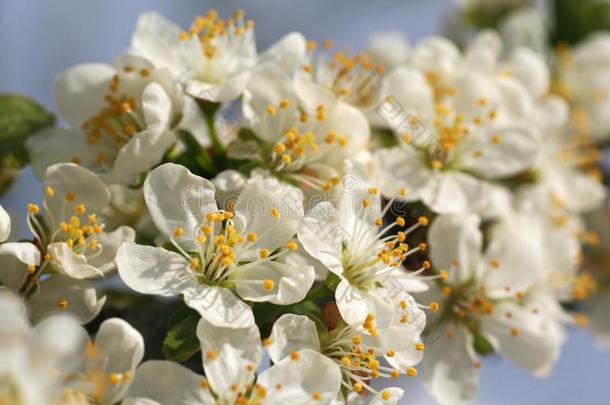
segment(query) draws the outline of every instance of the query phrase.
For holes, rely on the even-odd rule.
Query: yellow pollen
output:
[[[285,152],[286,151],[286,147],[283,143],[279,143],[275,145],[274,148],[273,147],[275,153],[281,154]]]
[[[429,261],[428,262],[427,260],[423,262],[422,267],[425,269],[430,269],[431,265]]]
[[[76,197],[74,193],[69,192],[65,195],[65,199],[70,202],[74,201],[74,200]]]
[[[264,346],[268,346],[272,344],[272,339],[268,337],[262,340],[262,345]]]
[[[297,250],[298,248],[298,244],[296,242],[292,241],[291,241],[286,244],[286,248],[288,248],[290,250]]]
[[[49,197],[53,197],[55,193],[53,188],[49,186],[48,185],[45,189],[45,194]]]
[[[361,202],[362,204],[365,208],[369,206],[370,205],[370,201],[367,197],[363,198]]]
[[[271,209],[271,213],[273,217],[278,218],[280,217],[280,213],[278,209],[274,207]]]
[[[36,270],[36,266],[34,265],[29,265],[28,264],[27,271],[29,274],[33,274]]]
[[[262,285],[265,290],[272,290],[274,287],[274,281],[270,279],[265,279],[264,281],[263,279]]]
[[[429,222],[428,218],[424,216],[420,216],[419,218],[418,216],[418,223],[422,226],[426,226],[430,223]]]
[[[300,359],[300,353],[297,351],[293,351],[290,356],[293,361],[299,361]]]
[[[196,257],[195,257],[191,259],[191,267],[194,269],[198,269],[200,266],[200,259]]]
[[[277,112],[276,108],[272,105],[268,105],[266,109],[266,112],[271,115],[274,116],[275,116]]]
[[[248,241],[253,242],[255,242],[257,239],[257,234],[254,232],[250,232],[247,236]]]
[[[420,243],[418,246],[418,248],[422,251],[426,251],[427,249],[427,244],[425,243]]]
[[[269,249],[265,248],[263,248],[259,250],[259,257],[264,259],[268,257],[270,253]]]
[[[408,369],[407,367],[406,374],[410,377],[416,377],[417,375],[417,369],[413,367],[409,367]]]
[[[494,134],[491,139],[491,143],[494,145],[496,145],[500,143],[502,139],[502,136],[499,134]]]
[[[382,224],[382,219],[378,217],[377,219],[376,217],[374,224],[377,226],[381,226]]]
[[[421,351],[423,351],[425,348],[425,344],[422,342],[417,342],[415,345],[416,350]]]
[[[86,209],[85,205],[83,204],[79,204],[75,206],[75,212],[79,215],[81,215],[85,213]]]
[[[451,294],[452,290],[453,289],[449,286],[443,286],[441,290],[441,291],[444,296],[449,296]]]
[[[351,365],[351,361],[347,356],[343,356],[341,360],[342,364],[347,367],[349,367]]]
[[[589,322],[589,320],[586,314],[582,313],[579,313],[574,316],[574,320],[577,326],[582,328],[586,328],[588,326]]]
[[[314,392],[312,395],[312,399],[315,400],[320,400],[321,398],[321,394],[318,392]]]
[[[354,391],[358,393],[362,391],[363,387],[364,386],[360,383],[356,383],[352,385],[354,386],[353,387]]]
[[[388,390],[384,390],[382,394],[382,398],[387,401],[388,400],[391,398],[391,392]],[[392,374],[392,378],[397,378],[399,377],[394,377],[394,374]],[[394,373],[394,372],[395,371],[391,372]],[[397,372],[396,372],[397,374],[399,373]]]
[[[63,310],[66,310],[68,306],[68,300],[65,298],[63,298],[59,300],[57,305],[59,306],[57,307]]]
[[[285,99],[283,99],[282,101],[281,99],[279,106],[280,104],[280,108],[285,109],[289,107],[289,100]]]
[[[200,387],[204,389],[208,389],[209,388],[209,384],[206,378],[202,378],[200,382]]]
[[[491,261],[491,266],[496,269],[500,267],[500,261],[496,259],[495,259]]]
[[[207,351],[206,355],[208,359],[213,360],[217,358],[218,353],[215,351],[210,349],[210,350]]]
[[[396,220],[396,224],[401,227],[405,225],[405,219],[402,217],[397,217]]]
[[[446,280],[448,276],[448,274],[446,270],[442,270],[440,273],[440,276],[441,280]]]
[[[431,302],[429,305],[430,310],[433,312],[437,312],[439,309],[439,304],[436,302]]]
[[[115,385],[121,382],[122,378],[122,375],[118,373],[111,373],[109,376],[109,380],[110,384]]]
[[[379,193],[379,189],[376,187],[370,187],[368,191],[370,195],[375,195]]]
[[[518,336],[520,333],[520,329],[516,327],[513,327],[511,330],[511,334],[514,336]]]
[[[181,227],[176,227],[174,230],[174,236],[178,237],[182,237],[184,234],[184,229]]]
[[[30,202],[27,206],[27,209],[30,214],[38,214],[40,211],[40,209],[38,205],[31,203]]]

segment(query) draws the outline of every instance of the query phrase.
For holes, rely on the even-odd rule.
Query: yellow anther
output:
[[[297,351],[293,351],[290,356],[293,361],[299,361],[301,356],[300,357],[300,353]]]
[[[379,189],[376,187],[370,187],[368,190],[369,194],[374,195],[378,194],[379,193]]]
[[[424,251],[428,250],[427,249],[427,244],[425,243],[420,243],[418,246],[419,250]]]
[[[271,104],[266,107],[266,112],[271,115],[274,116],[278,113],[277,112],[276,108],[272,105]]]
[[[208,389],[209,388],[209,384],[207,379],[206,378],[202,378],[200,382],[200,387],[204,389]]]
[[[196,257],[195,257],[191,259],[191,263],[190,264],[192,269],[198,269],[200,266],[200,259]]]
[[[417,375],[417,369],[413,367],[408,367],[406,371],[406,374],[410,377],[416,377]]]
[[[441,270],[440,272],[440,276],[441,280],[446,280],[448,276],[448,272],[445,270]]]
[[[278,209],[274,207],[272,207],[271,210],[271,215],[276,218],[278,218],[280,217],[280,213]]]
[[[110,374],[109,375],[109,380],[110,384],[115,385],[121,382],[122,380],[122,374],[118,373],[112,373]]]
[[[27,208],[28,212],[31,214],[38,214],[40,211],[40,209],[38,205],[32,203],[28,203]]]
[[[283,154],[281,158],[283,163],[285,164],[289,164],[292,163],[292,156],[287,154]]]
[[[281,154],[285,152],[286,151],[286,147],[283,143],[279,143],[275,145],[274,148],[273,147],[275,153]]]
[[[98,246],[98,241],[96,239],[92,239],[89,243],[89,248],[92,250],[97,250]]]
[[[431,265],[429,261],[425,260],[422,264],[422,267],[425,269],[430,269]]]
[[[352,338],[352,343],[356,345],[360,345],[361,343],[361,337],[358,335],[357,335]]]
[[[57,304],[59,309],[66,310],[68,306],[68,300],[65,298],[61,298],[58,302]]]
[[[203,234],[201,233],[197,235],[197,241],[202,244],[206,242],[207,241],[207,237]]]
[[[178,237],[182,237],[184,234],[184,229],[181,227],[176,227],[174,230],[174,236]]]
[[[383,222],[382,223],[382,219],[378,217],[378,218],[375,219],[374,224],[377,226],[381,226]]]
[[[439,160],[435,159],[430,162],[432,168],[436,170],[439,170],[443,168],[443,163]]]
[[[179,40],[185,42],[186,40],[187,42],[190,37],[189,33],[185,32],[180,32],[179,35]]]
[[[148,77],[150,74],[150,70],[146,68],[142,68],[140,71],[141,76],[146,77]]]
[[[201,227],[201,231],[205,234],[210,235],[212,232],[212,227],[208,225],[205,225]]]
[[[49,186],[48,185],[45,189],[45,192],[46,196],[51,197],[53,197],[55,193],[53,188]]]
[[[209,349],[206,353],[206,357],[210,360],[215,360],[217,358],[218,354],[217,352],[211,349]]]
[[[387,389],[382,392],[382,396],[383,400],[389,400],[391,397],[391,392]],[[395,370],[393,370],[391,376],[393,378],[398,378],[399,373]],[[394,373],[396,373],[396,377],[395,375]]]
[[[496,269],[500,267],[500,261],[496,259],[495,259],[491,261],[491,266]]]
[[[65,194],[65,199],[70,202],[74,201],[74,200],[76,197],[74,193],[69,192]]]
[[[343,356],[341,359],[342,364],[347,367],[349,367],[350,366],[352,362],[351,361],[347,356]]]
[[[36,270],[36,266],[34,265],[29,265],[28,264],[27,271],[29,274],[33,274]]]
[[[264,279],[262,283],[263,288],[268,291],[272,290],[274,287],[274,281],[270,279]]]
[[[520,329],[517,327],[513,327],[511,330],[511,334],[514,336],[518,336],[520,333]]]
[[[420,216],[419,218],[418,216],[418,223],[422,226],[426,226],[430,223],[429,222],[428,218],[424,216]]]
[[[401,227],[405,225],[405,220],[404,218],[399,216],[399,217],[396,218],[396,224]]]
[[[253,242],[255,242],[257,239],[257,234],[254,232],[250,232],[247,236],[248,241]]]
[[[84,204],[77,204],[74,209],[77,214],[80,215],[84,214],[86,210],[86,208]]]
[[[289,107],[289,100],[285,99],[282,99],[279,104],[280,108],[285,109]]]
[[[264,259],[268,257],[270,253],[269,249],[265,248],[263,248],[259,250],[259,257]]]
[[[346,146],[348,143],[348,138],[345,136],[341,136],[338,138],[338,142],[340,146]]]
[[[361,200],[361,201],[362,204],[365,208],[370,206],[370,200],[366,197]]]
[[[425,350],[425,344],[422,342],[417,342],[415,345],[416,350],[421,351]]]
[[[262,341],[263,346],[268,346],[272,344],[272,339],[268,337],[266,339],[265,337]]]
[[[589,322],[589,320],[586,314],[582,313],[577,313],[579,314],[574,315],[574,320],[577,326],[582,327],[580,328],[585,328],[588,326]]]
[[[298,244],[296,242],[292,241],[291,241],[286,244],[286,248],[290,250],[297,250],[298,248]]]
[[[395,351],[393,350],[389,350],[386,352],[386,356],[389,357],[393,357],[395,355]]]
[[[318,392],[314,392],[312,395],[312,399],[315,400],[321,400],[321,394]]]
[[[439,309],[439,304],[436,302],[431,302],[429,305],[430,310],[433,312],[437,312]]]
[[[364,386],[360,383],[356,383],[352,386],[354,390],[354,391],[358,393],[362,391],[363,387]]]

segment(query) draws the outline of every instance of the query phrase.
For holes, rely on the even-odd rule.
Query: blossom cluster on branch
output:
[[[399,379],[421,375],[427,391],[442,404],[465,404],[477,396],[482,358],[494,353],[539,377],[551,373],[571,326],[587,326],[589,309],[601,341],[609,341],[604,266],[607,261],[608,218],[603,209],[606,195],[598,145],[610,137],[609,35],[598,35],[570,50],[565,46],[550,56],[524,46],[507,46],[497,31],[481,30],[464,50],[443,37],[429,37],[410,47],[394,34],[377,34],[366,52],[351,53],[327,40],[318,44],[293,31],[260,53],[255,44],[255,25],[241,10],[224,20],[212,9],[183,29],[154,12],[140,16],[129,48],[111,64],[81,64],[59,74],[54,88],[62,125],[44,128],[27,138],[25,147],[33,169],[44,185],[24,212],[32,237],[8,242],[12,219],[0,208],[0,403],[13,404],[378,404],[410,403]],[[155,301],[178,309],[168,322],[163,359],[146,360],[142,334],[119,318],[104,319],[92,340],[83,327],[116,303],[105,282],[117,274],[126,295],[159,297]],[[150,309],[133,299],[130,310],[144,314]],[[200,351],[202,370],[187,360]]]

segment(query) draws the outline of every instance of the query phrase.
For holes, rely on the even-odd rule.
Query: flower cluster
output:
[[[140,16],[129,49],[112,65],[83,63],[60,74],[55,87],[58,113],[66,125],[41,130],[26,140],[33,171],[44,182],[41,197],[24,210],[31,239],[8,243],[12,220],[0,206],[0,403],[13,404],[358,404],[408,404],[399,379],[416,376],[422,367],[424,387],[442,404],[466,403],[477,396],[482,358],[494,353],[539,377],[549,373],[558,359],[569,327],[588,325],[584,309],[590,308],[600,340],[608,340],[605,289],[598,287],[610,277],[602,270],[608,259],[608,215],[599,221],[606,196],[598,144],[610,135],[610,106],[606,99],[610,40],[603,34],[547,60],[533,48],[506,44],[496,31],[481,31],[463,51],[445,37],[428,37],[411,47],[394,34],[375,35],[367,52],[352,54],[327,41],[318,44],[292,32],[261,53],[256,51],[254,23],[241,10],[224,20],[212,9],[183,29],[154,12]],[[107,308],[115,313],[126,304],[136,316],[148,312],[148,302],[172,309],[163,350],[167,360],[144,360],[144,339],[130,324],[115,317],[102,322],[92,341],[83,327]],[[200,351],[204,370],[184,362]]]

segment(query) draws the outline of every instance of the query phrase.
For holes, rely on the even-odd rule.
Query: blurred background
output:
[[[313,40],[333,39],[338,46],[357,51],[365,48],[370,34],[381,31],[403,31],[411,42],[445,31],[448,16],[455,7],[453,0],[378,0],[374,1],[352,0],[300,0],[215,1],[175,0],[108,0],[93,2],[74,0],[37,1],[31,0],[0,0],[0,93],[12,92],[29,95],[54,112],[53,83],[56,73],[75,64],[87,62],[109,62],[128,46],[138,15],[144,11],[155,10],[186,27],[195,15],[214,7],[222,15],[228,15],[237,8],[243,8],[256,23],[256,33],[259,49],[263,49],[289,31],[299,31]],[[481,394],[475,404],[608,404],[608,383],[610,376],[610,353],[597,347],[586,330],[573,330],[553,373],[546,379],[537,379],[494,357],[484,359],[481,375]],[[40,185],[27,168],[9,192],[0,198],[0,202],[14,218],[23,217],[28,199],[40,194]],[[433,400],[423,391],[422,378],[399,381],[406,391],[403,402],[413,404],[434,404]],[[15,224],[14,236],[27,236],[24,225]]]

